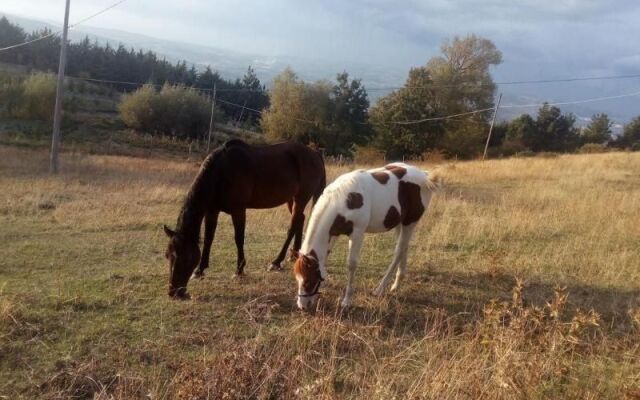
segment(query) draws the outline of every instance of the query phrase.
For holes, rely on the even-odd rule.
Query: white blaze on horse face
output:
[[[310,297],[304,289],[304,278],[300,275],[296,273],[296,279],[298,283],[298,288],[297,305],[299,309],[305,311],[310,309],[314,305],[317,298],[318,298],[318,293]]]

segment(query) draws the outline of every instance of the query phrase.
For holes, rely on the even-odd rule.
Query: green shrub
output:
[[[604,144],[596,143],[587,143],[582,146],[578,149],[578,153],[588,154],[595,153],[603,153],[608,151],[608,149]]]
[[[500,153],[504,156],[511,156],[520,153],[525,152],[529,150],[522,142],[522,140],[518,139],[507,138],[500,147]]]
[[[23,83],[23,96],[21,104],[18,111],[18,117],[25,119],[31,119],[47,121],[51,121],[53,117],[53,113],[55,104],[56,86],[56,80],[54,74],[41,73],[37,73],[29,76]]]
[[[123,96],[119,106],[120,115],[122,120],[126,126],[136,130],[146,130],[151,131],[154,116],[152,103],[157,95],[155,90],[151,85],[146,85],[133,93]]]
[[[16,117],[17,112],[23,102],[24,89],[21,81],[14,79],[8,79],[0,84],[0,114],[9,117]]]
[[[539,158],[556,158],[560,156],[562,154],[557,152],[541,151],[543,152],[538,152],[534,155]]]
[[[167,134],[181,137],[198,138],[204,136],[208,128],[210,116],[210,101],[196,90],[180,86],[165,85],[159,92],[152,86],[147,85],[134,92],[123,97],[119,105],[120,114],[123,121],[127,127],[137,130],[157,134]]]
[[[518,152],[512,155],[515,157],[518,158],[536,157],[536,153],[530,150],[523,150],[525,151]]]
[[[482,154],[484,143],[486,139],[486,132],[481,124],[468,123],[470,124],[462,124],[445,132],[444,136],[441,141],[440,145],[445,154],[450,157],[470,159]]]

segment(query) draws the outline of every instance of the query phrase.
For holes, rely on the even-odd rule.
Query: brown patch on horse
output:
[[[390,178],[389,174],[388,174],[385,172],[378,171],[376,172],[372,172],[371,174],[375,180],[382,184],[386,184]]]
[[[346,204],[346,205],[348,209],[358,209],[362,207],[363,205],[363,198],[362,194],[355,192],[350,192],[347,197]]]
[[[388,229],[392,229],[393,228],[399,224],[401,220],[401,216],[399,212],[395,206],[391,206],[387,212],[387,213],[383,222],[384,226]]]
[[[314,249],[311,249],[310,253],[309,251],[309,256],[316,260],[316,261],[319,260],[317,254]]]
[[[353,231],[353,222],[347,220],[342,214],[338,214],[330,228],[329,232],[330,236],[338,236],[343,234],[349,236]]]
[[[394,165],[389,165],[385,166],[385,169],[391,172],[399,179],[401,179],[407,173],[407,169],[406,168]]]
[[[424,213],[425,209],[421,197],[421,189],[419,185],[410,182],[400,181],[399,184],[398,197],[402,213],[401,220],[404,225],[409,225],[418,221]]]
[[[301,255],[296,261],[294,265],[294,271],[295,275],[303,280],[303,288],[306,293],[310,293],[316,289],[322,279],[319,264],[317,260],[305,255]],[[315,253],[312,249],[310,255],[315,255]]]

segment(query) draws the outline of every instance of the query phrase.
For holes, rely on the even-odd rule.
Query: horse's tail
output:
[[[426,179],[425,185],[429,190],[433,192],[438,191],[442,188],[443,184],[443,179],[441,175],[436,172],[434,172],[424,171],[427,176],[427,181]]]
[[[322,168],[322,175],[319,183],[317,188],[316,189],[313,194],[313,205],[315,205],[322,194],[326,186],[326,172],[324,160],[322,154],[323,153],[318,152],[318,157],[319,157]]]

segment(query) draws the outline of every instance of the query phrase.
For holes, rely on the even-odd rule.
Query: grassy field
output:
[[[336,306],[345,281],[346,239],[341,239],[331,256],[327,282],[317,311],[310,315],[295,311],[295,280],[290,273],[264,271],[283,241],[288,219],[286,208],[249,212],[247,233],[248,277],[233,280],[235,254],[229,217],[221,218],[212,256],[212,265],[205,280],[190,283],[191,302],[172,301],[166,296],[168,265],[163,256],[166,243],[161,224],[174,225],[180,203],[198,166],[192,161],[65,153],[60,177],[47,174],[47,152],[0,145],[0,398],[197,399],[271,398],[470,399],[589,398],[640,399],[640,152],[443,164],[438,166],[446,187],[434,199],[427,217],[422,220],[411,248],[407,280],[398,293],[379,298],[369,295],[391,259],[394,242],[392,233],[367,237],[362,253],[353,308],[343,312]],[[352,168],[328,166],[330,178]]]

